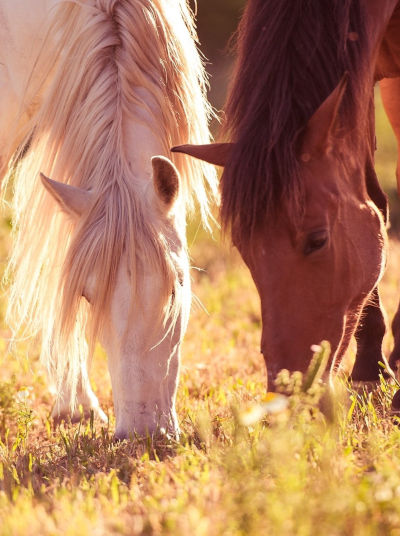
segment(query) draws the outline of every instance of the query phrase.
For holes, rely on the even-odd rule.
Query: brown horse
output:
[[[377,180],[373,165],[375,145],[373,105],[373,84],[379,79],[386,110],[400,143],[400,3],[396,0],[280,0],[249,0],[238,31],[238,62],[226,108],[224,135],[234,142],[204,146],[183,146],[173,149],[225,167],[221,182],[222,199],[221,216],[223,227],[231,232],[233,241],[250,270],[260,295],[263,326],[261,348],[271,381],[280,368],[305,370],[308,365],[312,344],[327,338],[332,346],[332,371],[336,371],[353,335],[358,343],[353,379],[374,380],[378,378],[385,324],[377,288],[385,263],[387,202]],[[400,312],[393,323],[395,346],[390,361],[392,368],[400,358]]]

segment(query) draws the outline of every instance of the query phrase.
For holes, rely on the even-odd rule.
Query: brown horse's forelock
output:
[[[368,46],[362,0],[249,0],[248,4],[239,27],[237,40],[238,58],[234,77],[227,103],[224,136],[235,142],[236,147],[225,168],[221,183],[222,195],[221,218],[226,231],[231,229],[236,239],[246,239],[282,206],[283,200],[292,207],[292,215],[303,208],[303,189],[295,152],[296,138],[314,112],[339,82],[345,71],[349,74],[349,81],[341,112],[341,123],[344,128],[360,127],[362,94],[371,89],[364,75],[368,73]]]

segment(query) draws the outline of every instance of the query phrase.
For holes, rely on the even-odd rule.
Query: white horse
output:
[[[167,157],[170,147],[188,141],[203,143],[209,140],[208,122],[210,109],[205,98],[205,74],[196,46],[192,16],[186,0],[34,0],[0,1],[0,153],[5,175],[3,189],[13,184],[14,244],[8,270],[11,282],[8,319],[17,334],[42,335],[41,358],[58,393],[52,415],[56,418],[79,417],[78,404],[103,416],[88,378],[87,365],[98,339],[107,350],[116,419],[116,438],[164,430],[174,435],[178,433],[175,400],[179,371],[180,344],[187,325],[191,297],[185,234],[186,212],[196,198],[205,223],[209,215],[208,194],[216,194],[216,178],[212,169],[176,157],[173,164]]]

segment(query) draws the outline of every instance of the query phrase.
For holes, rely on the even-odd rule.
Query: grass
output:
[[[257,292],[237,253],[194,227],[190,234],[192,262],[203,270],[192,270],[194,291],[209,313],[195,305],[185,343],[177,408],[182,430],[180,443],[153,443],[149,440],[113,442],[114,422],[105,354],[98,350],[93,371],[94,388],[110,419],[107,427],[91,421],[54,428],[49,419],[52,401],[35,351],[20,343],[15,356],[7,352],[8,331],[2,319],[6,298],[1,298],[0,311],[0,526],[0,536],[144,534],[212,536],[217,535],[400,535],[400,429],[388,410],[395,387],[383,381],[373,392],[357,392],[343,383],[333,400],[313,377],[281,374],[280,389],[290,394],[288,403],[265,395],[264,363],[258,351],[261,325]],[[387,191],[393,191],[395,146],[378,107],[379,148],[377,168]],[[397,308],[400,268],[400,244],[392,240],[388,269],[381,288],[390,319]],[[10,226],[5,218],[0,231],[1,251],[7,252]],[[388,334],[384,345],[388,352],[393,341]]]

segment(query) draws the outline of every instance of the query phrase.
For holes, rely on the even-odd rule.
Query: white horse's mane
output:
[[[168,238],[153,228],[147,205],[137,191],[137,182],[129,165],[124,142],[123,120],[141,121],[136,110],[145,110],[158,128],[157,137],[167,156],[170,146],[186,143],[205,143],[209,140],[208,121],[211,112],[205,97],[205,73],[196,48],[192,15],[185,0],[61,0],[52,12],[48,35],[35,65],[34,81],[40,79],[38,86],[27,91],[21,110],[33,114],[27,127],[22,123],[16,130],[14,153],[3,188],[12,183],[14,191],[14,245],[7,273],[12,281],[7,319],[19,334],[40,334],[42,339],[42,360],[58,383],[68,381],[74,394],[80,365],[88,356],[87,334],[91,354],[115,285],[119,261],[126,254],[134,283],[138,263],[158,263],[165,278],[165,308],[168,309],[168,297],[177,284],[176,269],[169,254]],[[175,155],[173,160],[182,176],[181,205],[191,209],[196,198],[204,223],[209,216],[209,194],[217,192],[214,171],[200,162]],[[94,191],[98,198],[77,227],[63,215],[40,183],[39,172],[59,181]],[[91,304],[91,313],[82,295],[85,283],[92,274],[97,274],[96,300]],[[151,95],[156,107],[147,105],[137,87]]]

